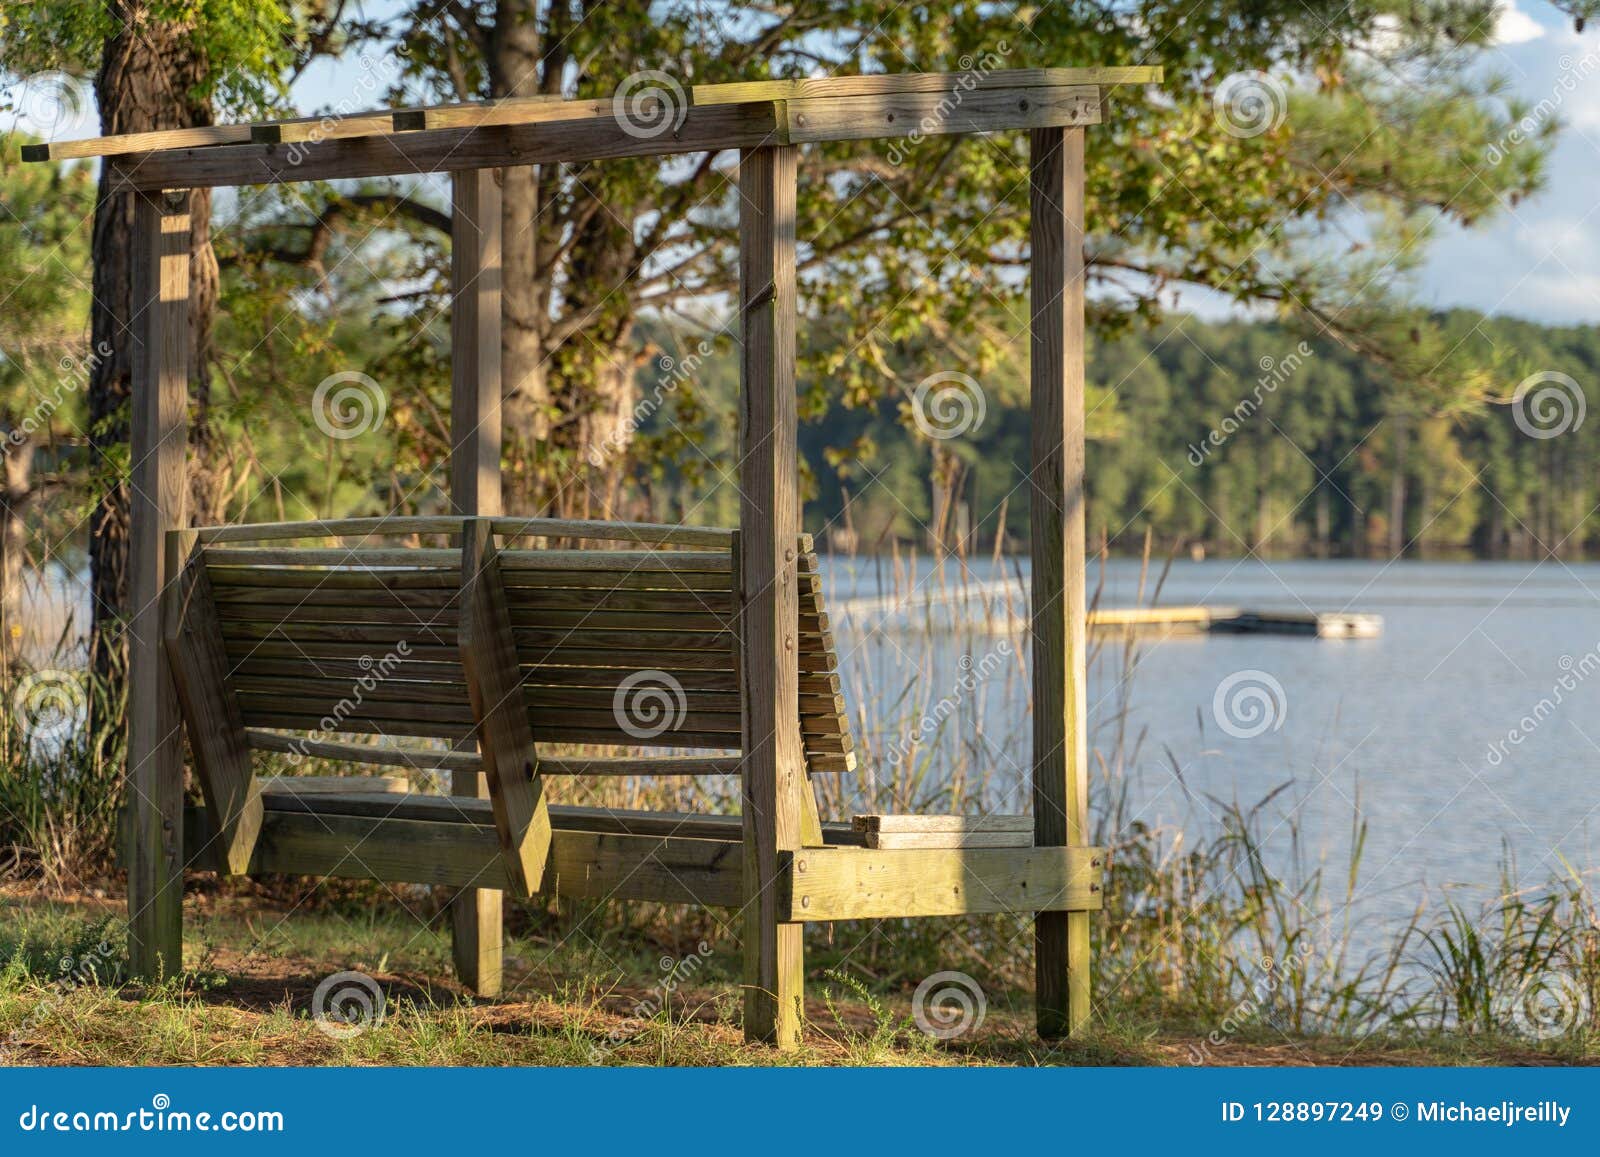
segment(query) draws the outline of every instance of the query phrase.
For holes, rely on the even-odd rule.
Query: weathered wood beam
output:
[[[181,716],[163,639],[160,598],[168,580],[164,535],[183,524],[185,506],[190,297],[191,227],[187,192],[135,197],[130,328],[133,336],[129,493],[131,519],[127,693],[127,786],[131,824],[129,875],[129,956],[133,974],[146,978],[173,977],[182,969],[183,770]]]
[[[485,779],[512,890],[525,897],[539,891],[549,851],[551,829],[528,712],[523,700],[517,652],[488,519],[468,520],[462,546],[462,611],[458,642]]]
[[[609,111],[601,117],[536,124],[432,130],[288,145],[254,144],[218,149],[177,149],[107,160],[107,189],[156,189],[177,185],[212,187],[401,175],[615,158],[690,153],[759,146],[775,139],[777,121],[771,104],[690,109],[677,130],[646,138]]]
[[[175,530],[166,535],[168,585],[163,595],[164,644],[203,795],[218,825],[219,862],[227,875],[245,872],[261,824],[262,808],[239,703],[230,681],[230,665],[223,649],[221,628],[207,572],[189,531]]]
[[[860,76],[841,76],[697,85],[691,89],[692,104],[699,106],[807,99],[960,92],[998,88],[1137,85],[1161,83],[1164,70],[1158,66],[970,70],[953,73],[880,74]]]
[[[493,827],[469,823],[268,810],[250,867],[251,874],[277,873],[506,890],[512,887]],[[553,835],[542,894],[601,900],[638,900],[735,908],[743,903],[740,847],[736,841],[680,838],[562,830]],[[195,852],[188,865],[197,870],[217,867],[206,843],[215,830],[203,808],[189,808],[182,820]]]
[[[782,919],[777,894],[780,854],[803,847],[806,769],[799,725],[797,561],[800,522],[795,364],[797,317],[796,257],[797,147],[747,149],[740,157],[740,298],[741,322],[739,628],[743,718],[743,802],[745,853],[745,1037],[789,1048],[798,1045],[803,1014],[803,928]]]
[[[1103,849],[1079,847],[877,850],[864,848],[834,847],[785,852],[779,894],[782,919],[804,922],[995,913],[1043,913],[1098,910],[1102,905]]]
[[[451,508],[457,516],[495,516],[502,513],[502,247],[503,209],[499,173],[494,170],[471,170],[452,174],[451,291]],[[498,995],[502,986],[503,948],[503,894],[497,890],[467,889],[451,897],[452,950],[457,976],[465,986],[482,996]],[[480,768],[457,767],[452,773],[451,794],[476,800],[488,798],[488,781]],[[478,740],[474,736],[456,745],[460,755],[479,752]]]
[[[1036,844],[1075,847],[1087,843],[1088,777],[1086,683],[1085,401],[1084,130],[1048,128],[1031,133],[1031,404],[1032,458],[1028,478],[1031,517],[1031,629],[1033,697],[1033,804]],[[1090,930],[1088,913],[1049,911],[1036,917],[1037,1024],[1042,1037],[1079,1032],[1090,1018]]]
[[[1097,87],[1077,87],[980,90],[961,94],[922,92],[790,100],[782,104],[783,132],[791,143],[933,136],[1051,126],[1082,126],[1100,122],[1100,95]]]

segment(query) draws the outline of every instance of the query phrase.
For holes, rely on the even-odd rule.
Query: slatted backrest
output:
[[[201,546],[235,694],[246,726],[329,736],[349,733],[458,741],[472,735],[473,717],[458,648],[460,553],[454,549],[237,547],[248,528],[230,528],[230,534]],[[534,739],[541,743],[737,751],[741,745],[736,606],[731,538],[726,532],[696,531],[721,547],[692,542],[682,549],[500,549],[498,557]],[[807,540],[800,561],[801,731],[810,771],[850,771],[854,758],[829,624],[822,606],[817,560]],[[649,539],[681,528],[583,524],[598,537]],[[435,534],[460,526],[428,522]]]

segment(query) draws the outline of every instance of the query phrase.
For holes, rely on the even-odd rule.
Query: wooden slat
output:
[[[929,832],[882,833],[876,832],[865,833],[864,843],[867,848],[885,850],[989,848],[1028,848],[1033,846],[1032,832],[998,831],[934,832]]]
[[[46,143],[26,144],[21,147],[21,160],[26,163],[134,154],[166,149],[248,143],[251,139],[251,124],[239,124],[159,130]]]
[[[453,108],[396,111],[392,117],[393,130],[399,132],[475,129],[518,125],[552,124],[567,121],[597,121],[613,117],[614,108],[612,100],[581,99],[569,100],[557,99],[529,105],[509,102],[489,103]]]
[[[1029,474],[1031,501],[1031,601],[1033,725],[1033,806],[1036,844],[1076,847],[1086,843],[1088,778],[1086,685],[1085,398],[1084,131],[1039,128],[1031,134],[1031,406],[1032,458]],[[1079,1032],[1090,1020],[1090,931],[1087,913],[1051,911],[1036,917],[1037,1020],[1041,1037]]]
[[[396,795],[407,795],[412,790],[409,781],[405,776],[285,776],[262,777],[256,780],[256,785],[267,806],[278,806],[277,801],[284,797],[323,797],[333,794],[363,793],[392,800]]]
[[[521,700],[520,672],[497,562],[490,519],[474,519],[465,523],[462,545],[462,620],[459,644],[488,792],[512,890],[525,897],[540,890],[550,848],[551,830],[528,714]]]
[[[811,921],[1054,911],[1090,911],[1102,908],[1101,880],[1104,850],[1082,847],[891,850],[847,848],[807,849],[784,854],[780,906],[786,920]]]
[[[493,827],[476,824],[321,814],[268,810],[250,872],[324,876],[506,890],[510,885]],[[743,893],[737,844],[730,841],[655,837],[579,831],[556,831],[552,836],[544,881],[548,894],[587,899],[641,900],[738,908]],[[212,827],[202,808],[190,808],[181,822],[197,851],[189,865],[200,870],[216,866],[203,849]]]
[[[856,830],[866,833],[871,832],[902,834],[1022,832],[1031,837],[1034,827],[1032,816],[997,814],[975,815],[865,814],[854,816],[852,821]]]
[[[191,226],[187,193],[134,197],[132,241],[133,286],[126,319],[134,344],[130,402],[130,464],[128,480],[130,517],[128,605],[132,613],[127,639],[127,778],[130,819],[128,888],[130,968],[135,976],[154,979],[175,978],[182,970],[183,761],[181,716],[163,640],[160,599],[169,579],[164,540],[167,532],[184,524],[190,322]]]
[[[453,752],[412,747],[342,742],[247,728],[246,739],[252,749],[284,753],[304,757],[382,766],[403,767],[419,771],[478,770],[480,763],[476,752]]]
[[[412,768],[421,771],[450,770],[477,771],[481,766],[477,753],[465,751],[431,751],[426,749],[320,740],[247,728],[246,737],[252,748],[347,762]],[[628,756],[624,757],[540,757],[539,766],[541,775],[574,776],[725,776],[739,773],[738,757],[678,756]]]
[[[226,875],[245,872],[261,823],[262,808],[254,778],[241,709],[228,677],[229,669],[207,574],[196,553],[191,553],[192,534],[174,530],[167,535],[167,572],[176,576],[163,595],[165,647],[202,793],[218,827],[219,863]]]
[[[346,569],[379,567],[410,568],[428,567],[453,569],[459,562],[459,552],[449,548],[361,547],[318,547],[296,548],[272,547],[209,547],[205,555],[209,566],[280,566],[333,567]]]
[[[871,139],[909,135],[931,136],[1062,125],[1079,126],[1100,123],[1099,89],[1091,87],[996,89],[968,92],[958,99],[945,92],[918,92],[792,100],[786,105],[786,134],[793,143]]]
[[[797,313],[795,248],[798,149],[787,146],[744,150],[739,166],[741,359],[740,364],[740,670],[744,685],[743,787],[745,908],[744,1027],[746,1039],[792,1048],[798,1045],[803,1011],[803,929],[782,919],[777,895],[781,853],[803,847],[805,764],[798,723],[796,540],[800,524],[797,447],[798,428],[795,373]]]
[[[352,660],[367,667],[383,663],[391,657],[385,646],[359,642],[291,640],[281,634],[260,638],[229,637],[230,628],[225,624],[223,632],[229,656],[235,667],[258,659],[305,660],[309,671],[313,660]],[[396,670],[402,669],[404,664],[415,662],[432,666],[447,665],[459,679],[459,652],[453,642],[449,646],[409,645]]]
[[[68,141],[23,146],[22,160],[29,162],[130,155],[177,148],[202,148],[250,143],[280,143],[342,138],[391,132],[397,114],[419,114],[431,107],[450,108],[485,107],[477,104],[377,110],[350,114],[327,114],[266,122],[219,125],[119,134]],[[559,97],[537,96],[513,99],[537,104],[561,99]]]
[[[220,599],[235,589],[349,591],[381,591],[394,593],[416,591],[449,591],[453,597],[459,590],[460,576],[458,567],[414,571],[404,570],[373,571],[351,570],[302,570],[259,567],[251,565],[215,565],[207,551],[208,571]]]
[[[604,110],[580,119],[485,128],[456,128],[304,143],[291,150],[279,145],[245,144],[225,149],[179,149],[108,160],[108,189],[160,189],[177,185],[191,188],[375,177],[488,168],[704,152],[758,145],[775,137],[776,121],[770,104],[689,109],[677,131],[650,137],[639,136],[631,124],[617,117],[607,101]]]
[[[832,98],[917,93],[941,93],[964,92],[972,89],[1046,87],[1086,85],[1106,86],[1155,84],[1162,82],[1163,70],[1158,66],[1013,69],[946,73],[879,74],[694,85],[690,93],[695,106],[816,98]]]
[[[353,714],[339,720],[339,732],[394,737],[428,738],[458,741],[472,734],[470,725],[406,719],[377,718],[368,714]],[[296,714],[284,711],[257,711],[247,702],[242,704],[247,728],[287,730],[324,734],[324,714]]]
[[[251,140],[260,143],[288,143],[338,139],[396,132],[395,118],[404,115],[421,115],[431,111],[469,110],[506,105],[535,107],[561,100],[560,96],[537,94],[525,97],[504,98],[500,101],[477,102],[383,110],[340,116],[334,115],[300,118],[293,120],[252,126]]]
[[[383,537],[434,534],[457,536],[461,533],[461,519],[453,515],[389,516],[199,527],[196,532],[203,544],[298,540],[314,538]],[[728,548],[733,532],[721,528],[658,523],[495,516],[493,520],[495,534],[507,537],[534,536],[691,547]],[[483,238],[467,233],[453,240],[455,254],[475,243],[479,244],[478,266],[483,272],[462,271],[462,278],[483,300],[479,309],[493,311],[498,300],[498,240],[486,249]],[[470,363],[477,377],[496,369],[488,359],[499,355],[485,346]],[[493,440],[485,435],[480,452],[469,457],[489,459]],[[477,194],[484,206],[474,211],[490,221],[489,202],[480,189]],[[468,352],[463,338],[456,359]]]

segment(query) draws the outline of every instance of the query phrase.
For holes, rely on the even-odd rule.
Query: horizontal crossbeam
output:
[[[1087,911],[1102,908],[1101,878],[1105,857],[1104,849],[1075,847],[884,850],[835,847],[784,853],[781,866],[780,919],[795,922],[1043,911]]]

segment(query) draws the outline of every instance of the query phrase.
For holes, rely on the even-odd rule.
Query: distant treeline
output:
[[[1132,548],[1150,531],[1164,548],[1199,548],[1211,553],[1377,557],[1394,555],[1583,556],[1600,544],[1600,418],[1584,420],[1600,381],[1600,331],[1593,327],[1556,328],[1459,312],[1444,318],[1461,342],[1488,342],[1506,367],[1504,384],[1490,397],[1461,399],[1452,413],[1431,413],[1409,402],[1405,385],[1349,351],[1275,324],[1207,323],[1185,317],[1093,350],[1090,359],[1089,525],[1093,538]],[[903,543],[962,538],[975,550],[989,550],[1002,520],[1012,546],[1026,544],[1029,496],[1020,479],[1030,451],[1025,362],[973,377],[982,393],[982,422],[949,439],[930,438],[913,419],[915,381],[869,410],[836,405],[802,428],[802,448],[811,477],[807,528],[832,533],[835,545],[868,551],[895,538]]]

